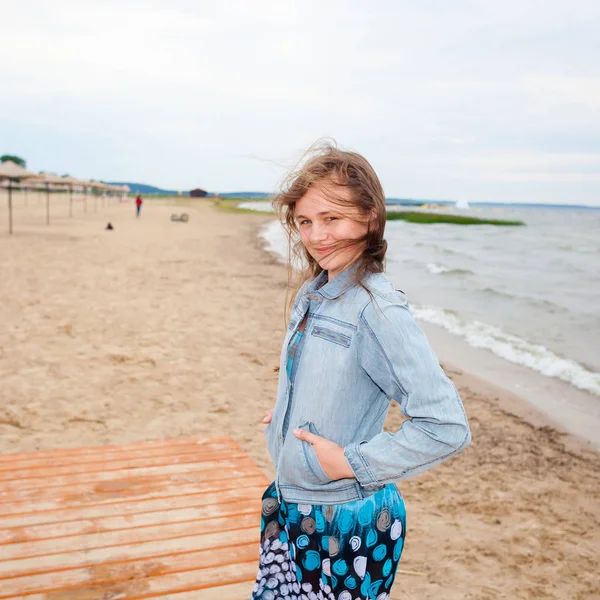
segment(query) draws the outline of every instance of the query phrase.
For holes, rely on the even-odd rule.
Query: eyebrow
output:
[[[316,216],[322,216],[330,214],[336,212],[334,211],[328,210],[330,211],[323,211],[316,214]],[[298,219],[306,219],[309,217],[305,217],[307,216],[297,214],[296,217]]]

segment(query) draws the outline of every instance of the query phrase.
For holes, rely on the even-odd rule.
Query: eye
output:
[[[300,221],[299,224],[301,226],[309,223],[311,222],[307,219]]]
[[[327,220],[329,221],[338,220],[338,217],[330,216],[332,217],[328,217]]]

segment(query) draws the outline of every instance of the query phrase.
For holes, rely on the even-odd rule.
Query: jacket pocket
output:
[[[301,441],[304,457],[309,470],[316,479],[322,483],[329,483],[333,481],[325,472],[320,463],[312,445],[305,441]],[[320,435],[313,423],[310,421],[298,427],[316,435]]]
[[[352,340],[351,336],[346,335],[342,333],[319,325],[315,325],[312,330],[312,335],[329,341],[340,345],[347,348],[350,347],[351,341]]]

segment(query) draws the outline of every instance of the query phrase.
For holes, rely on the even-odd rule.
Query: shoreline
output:
[[[178,437],[232,436],[269,478],[274,474],[263,436],[262,415],[275,401],[280,345],[284,335],[283,308],[287,284],[286,267],[265,250],[257,233],[272,216],[223,213],[204,200],[176,207],[171,203],[146,202],[137,222],[131,204],[116,205],[72,219],[57,216],[49,229],[43,223],[43,206],[31,208],[29,217],[17,212],[18,236],[0,235],[0,253],[4,278],[0,291],[0,374],[4,402],[0,409],[0,452],[10,452],[123,443]],[[590,598],[600,595],[595,564],[600,548],[600,456],[576,444],[575,439],[553,428],[523,400],[458,369],[440,355],[443,365],[457,384],[471,424],[473,442],[463,453],[430,471],[398,483],[409,512],[407,542],[400,569],[420,576],[401,575],[390,599],[459,600],[466,598]],[[392,405],[384,428],[396,430],[402,420],[397,406]],[[189,212],[188,224],[170,222],[171,212]],[[103,230],[110,219],[115,231]]]

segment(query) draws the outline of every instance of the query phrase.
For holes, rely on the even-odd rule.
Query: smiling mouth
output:
[[[333,250],[334,248],[333,244],[332,246],[328,246],[315,248],[315,251],[320,254],[324,254],[329,252]]]

